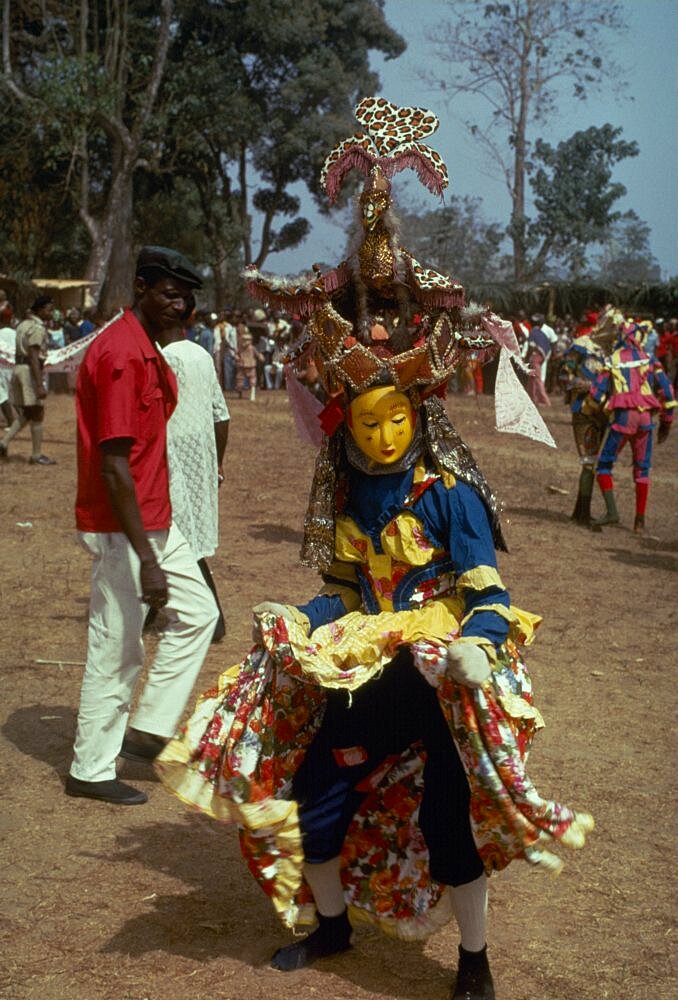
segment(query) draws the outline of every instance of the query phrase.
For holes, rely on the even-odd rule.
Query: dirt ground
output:
[[[48,398],[44,449],[59,461],[53,468],[28,466],[29,435],[14,440],[9,461],[0,467],[0,647],[3,672],[2,953],[1,996],[18,1000],[313,1000],[442,999],[448,997],[456,961],[456,929],[452,924],[424,943],[407,945],[359,929],[353,951],[288,976],[266,968],[270,953],[290,938],[240,860],[236,831],[189,811],[159,785],[149,767],[121,761],[121,774],[150,794],[147,806],[124,808],[64,796],[63,781],[69,766],[86,640],[89,558],[75,543],[72,517],[75,477],[73,400],[65,394]],[[618,498],[624,526],[595,533],[571,525],[578,468],[566,409],[557,398],[545,417],[559,446],[557,450],[493,430],[493,400],[452,397],[449,411],[504,505],[504,525],[511,551],[499,563],[515,604],[545,617],[528,659],[547,728],[536,737],[530,772],[543,793],[594,813],[598,826],[584,851],[568,854],[565,870],[557,879],[516,863],[490,881],[490,955],[499,1000],[618,998],[664,1000],[675,997],[671,919],[676,887],[670,858],[675,845],[674,770],[671,759],[676,633],[678,429],[656,453],[648,513],[649,537],[637,537],[629,529],[633,514],[633,489],[626,455],[618,471]],[[212,564],[227,619],[227,637],[210,651],[195,693],[241,658],[249,643],[251,606],[264,598],[300,601],[315,593],[316,576],[296,563],[314,451],[297,442],[285,394],[268,392],[254,403],[230,399],[232,426],[221,499],[221,547]]]

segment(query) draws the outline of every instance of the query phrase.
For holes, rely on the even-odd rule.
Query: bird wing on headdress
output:
[[[252,265],[243,272],[247,291],[250,295],[274,308],[285,310],[296,316],[306,318],[326,305],[328,295],[344,287],[350,281],[350,269],[347,262],[343,262],[339,266],[323,273],[319,270],[293,277],[264,274]]]
[[[316,273],[306,274],[294,277],[264,274],[251,264],[243,273],[248,293],[253,297],[275,308],[283,309],[295,315],[307,316],[323,305],[325,300],[325,290],[322,276]]]
[[[439,308],[444,309],[462,307],[464,303],[464,290],[463,286],[450,277],[430,268],[423,266],[406,250],[400,246],[400,254],[407,266],[411,279],[410,288],[414,297],[419,304],[428,308]]]
[[[331,201],[335,199],[346,175],[353,168],[367,176],[374,166],[379,166],[387,178],[408,167],[415,170],[421,182],[433,192],[440,195],[448,183],[447,169],[440,155],[420,140],[435,132],[439,125],[438,117],[426,109],[414,107],[399,107],[382,98],[369,97],[362,100],[357,107],[355,113],[357,120],[365,128],[337,145],[326,159],[321,172],[321,180]]]

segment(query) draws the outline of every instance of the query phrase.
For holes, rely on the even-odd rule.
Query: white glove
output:
[[[253,607],[253,613],[255,616],[252,627],[252,638],[255,643],[260,641],[259,617],[263,614],[272,614],[277,617],[281,617],[288,621],[296,621],[293,609],[286,605],[281,603],[265,601]]]
[[[491,675],[491,666],[489,658],[482,648],[470,643],[452,643],[447,649],[447,659],[449,671],[454,680],[470,688],[480,687]]]
[[[288,620],[294,620],[294,615],[290,607],[284,604],[268,601],[264,601],[253,607],[253,613],[258,616],[266,613],[275,615],[278,617],[282,617]]]

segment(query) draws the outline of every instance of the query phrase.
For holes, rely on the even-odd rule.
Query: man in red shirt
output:
[[[76,394],[78,445],[78,482],[75,520],[83,543],[94,557],[89,619],[87,660],[83,679],[73,762],[66,782],[65,793],[126,805],[142,804],[147,795],[117,779],[116,756],[150,762],[172,736],[208,649],[217,618],[217,607],[185,538],[172,523],[166,455],[166,424],[177,402],[176,379],[154,342],[164,329],[176,325],[190,294],[201,285],[200,275],[180,253],[163,247],[144,247],[138,257],[133,306],[111,322],[92,343],[79,370]],[[167,621],[127,736],[125,732],[133,690],[143,667],[142,629],[147,607],[166,609]]]

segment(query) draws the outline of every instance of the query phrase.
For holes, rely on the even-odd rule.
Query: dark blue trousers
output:
[[[323,863],[339,854],[349,826],[366,792],[356,787],[389,756],[401,754],[411,743],[422,742],[427,756],[424,772],[424,790],[419,815],[419,824],[429,850],[431,875],[436,881],[455,886],[475,880],[485,870],[472,837],[469,815],[469,789],[466,776],[434,689],[415,667],[409,650],[404,648],[380,675],[353,693],[350,706],[346,691],[329,691],[324,721],[293,781],[293,794],[299,805],[306,862]]]

